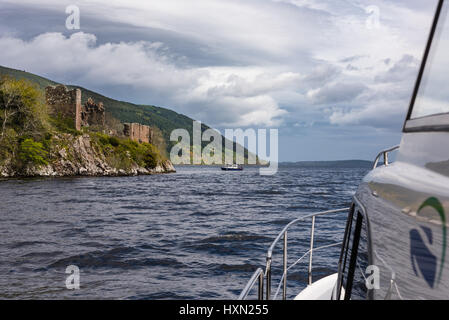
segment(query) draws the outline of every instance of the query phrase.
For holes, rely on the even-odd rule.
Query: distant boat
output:
[[[243,171],[243,166],[241,165],[234,164],[230,165],[225,165],[225,166],[221,168],[224,171]]]

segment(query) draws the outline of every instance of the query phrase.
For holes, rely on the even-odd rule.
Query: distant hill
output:
[[[292,162],[288,162],[280,163],[280,167],[297,167],[312,168],[316,167],[323,168],[367,168],[371,169],[373,166],[373,162],[369,161],[361,160],[345,160],[341,161],[312,161]]]
[[[173,130],[178,129],[185,129],[190,132],[192,137],[194,120],[186,116],[175,112],[171,110],[151,105],[138,105],[131,103],[112,99],[82,87],[74,86],[66,84],[68,88],[79,88],[82,92],[83,103],[90,97],[99,102],[103,102],[106,108],[106,112],[110,113],[112,117],[117,119],[124,123],[131,122],[136,122],[158,128],[161,132],[165,143],[164,147],[168,155],[174,143],[170,142],[170,135]],[[60,83],[27,72],[0,66],[0,75],[7,75],[16,79],[26,79],[38,85],[43,90],[48,86],[53,86]],[[203,132],[211,128],[203,123],[202,128]],[[223,137],[223,153],[224,149],[225,141]],[[208,143],[203,142],[203,147]],[[246,153],[245,158],[248,158]]]

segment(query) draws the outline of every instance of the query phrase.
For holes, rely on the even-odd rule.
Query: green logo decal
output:
[[[436,210],[439,214],[442,224],[443,243],[442,246],[441,260],[440,269],[438,275],[437,282],[438,284],[441,280],[444,267],[446,255],[447,240],[446,239],[447,232],[445,211],[442,204],[441,203],[437,198],[433,197],[432,197],[428,199],[421,205],[421,206],[418,211],[418,215],[424,208],[429,207],[430,207]]]

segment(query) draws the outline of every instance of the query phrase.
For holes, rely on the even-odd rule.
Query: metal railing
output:
[[[238,300],[243,300],[247,298],[258,281],[258,299],[263,301],[264,287],[264,283],[266,283],[266,291],[265,300],[271,300],[272,264],[273,256],[273,252],[277,244],[283,239],[283,273],[276,292],[273,299],[277,299],[279,293],[282,285],[283,291],[283,300],[286,300],[287,296],[287,278],[288,272],[306,257],[309,256],[308,275],[308,284],[312,285],[313,257],[313,253],[327,248],[340,246],[341,242],[336,243],[316,248],[314,248],[315,233],[316,217],[338,213],[349,212],[350,208],[345,208],[343,209],[333,210],[310,214],[295,220],[288,224],[281,232],[274,241],[267,252],[266,261],[266,270],[258,269],[253,275],[241,294]],[[307,220],[312,218],[311,232],[310,249],[293,264],[288,267],[288,232],[291,227]]]
[[[263,300],[263,291],[264,273],[263,269],[259,268],[253,275],[243,291],[242,292],[238,299],[239,300],[244,300],[246,299],[253,288],[257,281],[259,281],[258,294],[258,300]]]
[[[374,164],[373,169],[376,169],[382,156],[383,156],[384,161],[384,165],[387,166],[390,164],[389,159],[389,154],[394,151],[398,150],[400,147],[401,146],[397,146],[381,151],[376,158]]]

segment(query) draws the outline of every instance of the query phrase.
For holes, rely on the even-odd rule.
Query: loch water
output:
[[[308,213],[348,207],[360,181],[367,172],[367,168],[312,168],[282,167],[275,176],[260,176],[258,168],[247,168],[241,172],[223,172],[217,167],[177,167],[177,174],[130,177],[104,178],[15,179],[0,181],[0,299],[236,299],[255,270],[265,265],[265,254],[272,241],[287,223]],[[347,214],[333,214],[316,220],[316,247],[342,241]],[[310,231],[310,221],[293,228],[289,234],[289,264],[293,262],[308,250]],[[313,276],[315,280],[335,272],[339,255],[339,248],[331,248],[314,253]],[[288,298],[294,297],[305,285],[307,278],[307,263],[300,264],[289,272]],[[80,290],[66,289],[66,268],[73,265],[80,269]],[[281,271],[282,247],[278,246],[274,254],[273,288],[275,292]]]

